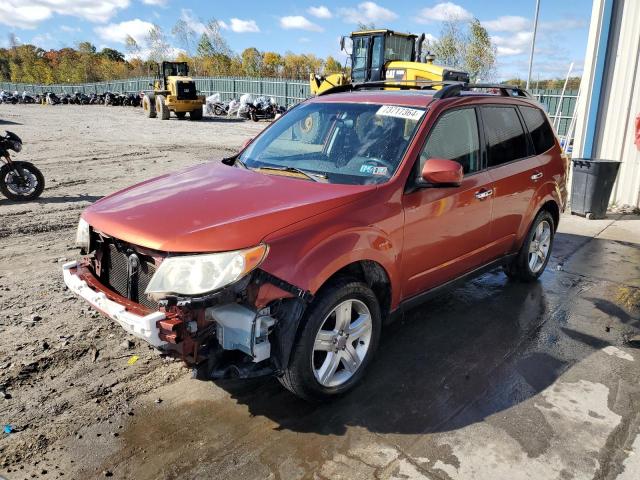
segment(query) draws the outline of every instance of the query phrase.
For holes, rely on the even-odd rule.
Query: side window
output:
[[[515,107],[482,107],[482,113],[488,156],[488,166],[495,166],[528,156],[527,139]]]
[[[524,119],[525,123],[533,141],[536,154],[542,154],[551,148],[555,142],[555,135],[546,117],[542,111],[533,107],[525,107],[519,106],[520,110]]]
[[[480,170],[480,155],[478,129],[475,110],[471,108],[449,111],[441,116],[431,130],[424,148],[420,156],[420,172],[427,159],[434,158],[439,158],[453,160],[462,164],[465,174]]]
[[[374,37],[373,41],[371,66],[373,70],[382,66],[382,59],[383,51],[382,53],[383,43],[383,37]]]

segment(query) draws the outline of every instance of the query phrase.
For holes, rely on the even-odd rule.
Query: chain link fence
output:
[[[258,96],[263,95],[275,98],[278,104],[285,106],[291,106],[311,96],[309,81],[269,78],[225,77],[194,77],[197,88],[203,95],[209,95],[220,92],[223,102],[247,93]],[[11,92],[16,91],[20,92],[25,91],[36,94],[50,92],[58,94],[79,92],[87,94],[94,93],[100,94],[105,92],[122,93],[130,93],[151,90],[152,77],[142,77],[131,79],[79,84],[68,84],[46,85],[4,82],[0,82],[0,89]],[[532,94],[545,108],[552,120],[557,126],[559,136],[565,136],[571,122],[577,99],[577,91],[566,91],[558,111],[561,94],[561,89],[552,90],[531,90]]]

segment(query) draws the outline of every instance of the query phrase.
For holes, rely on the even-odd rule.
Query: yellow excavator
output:
[[[355,83],[382,81],[387,80],[411,84],[411,81],[451,81],[470,82],[468,73],[447,67],[440,66],[433,63],[434,57],[428,53],[422,62],[421,50],[425,39],[425,35],[418,36],[414,34],[401,33],[386,29],[351,32],[350,37],[341,37],[341,49],[345,51],[345,42],[347,38],[351,39],[352,47],[350,55],[351,63],[350,75],[343,73],[332,74],[327,76],[312,74],[310,78],[311,92],[316,96],[334,87]]]

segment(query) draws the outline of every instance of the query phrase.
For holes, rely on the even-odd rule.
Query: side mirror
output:
[[[431,158],[426,161],[421,172],[421,176],[423,181],[435,186],[458,186],[462,182],[463,176],[463,167],[460,163],[451,160],[435,158]]]
[[[343,51],[345,50],[345,38],[343,35],[340,40],[340,50]]]

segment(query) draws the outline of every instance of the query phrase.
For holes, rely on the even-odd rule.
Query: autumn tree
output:
[[[476,18],[468,22],[464,22],[456,18],[452,18],[444,23],[439,38],[430,42],[425,42],[423,49],[431,52],[436,56],[436,63],[468,72],[472,81],[480,79],[489,80],[495,72],[496,60],[496,50],[486,30]]]
[[[325,75],[328,75],[342,72],[343,68],[339,61],[337,61],[334,57],[330,56],[326,60],[324,65],[324,69],[323,71]]]
[[[242,63],[242,67],[244,74],[248,76],[253,77],[259,76],[262,70],[263,62],[263,58],[261,53],[254,47],[251,47],[244,50],[241,55]]]

